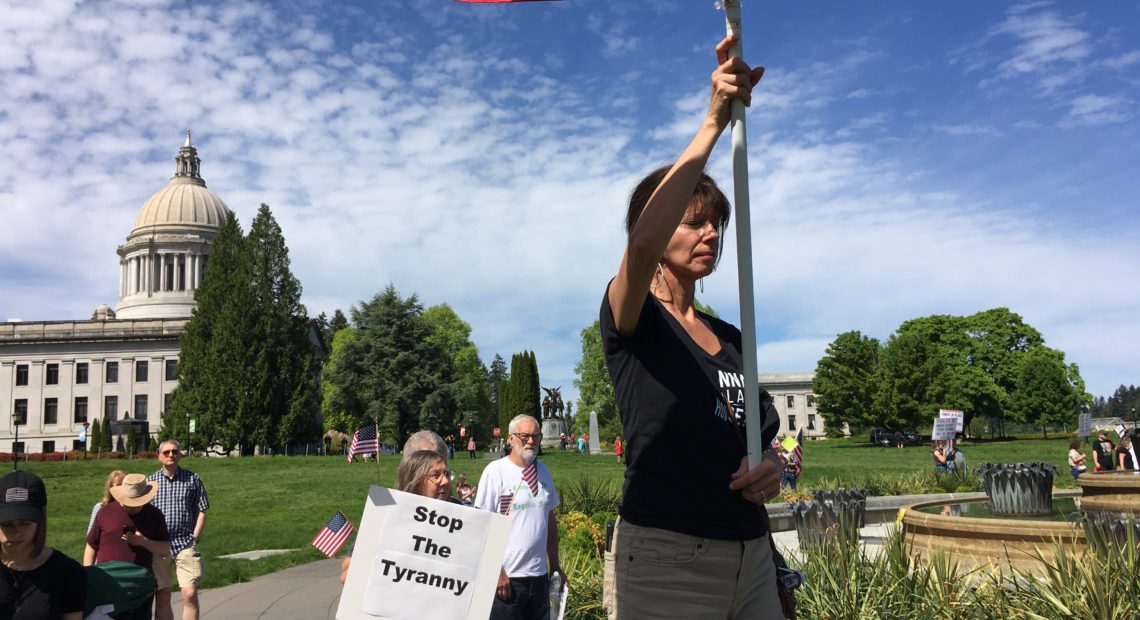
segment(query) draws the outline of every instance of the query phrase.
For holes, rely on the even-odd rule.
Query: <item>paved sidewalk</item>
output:
[[[252,620],[256,619],[291,620],[334,620],[341,589],[338,577],[341,559],[337,558],[301,565],[258,577],[247,583],[235,584],[221,588],[200,591],[200,617],[205,620]],[[860,533],[870,555],[877,553],[891,523],[867,525]],[[794,530],[774,533],[777,545],[791,553],[798,553],[798,541]],[[176,592],[173,597],[175,618],[181,618],[181,596]]]
[[[290,620],[311,620],[334,619],[340,596],[341,586],[339,582],[340,557],[301,565],[258,577],[250,581],[215,589],[203,590],[199,593],[200,617],[205,620],[252,620],[257,619]],[[175,618],[181,618],[181,595],[175,591],[173,598]]]

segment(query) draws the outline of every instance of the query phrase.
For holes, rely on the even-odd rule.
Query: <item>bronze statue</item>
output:
[[[560,387],[552,388],[542,387],[547,394],[542,403],[542,413],[543,419],[557,419],[561,418],[564,410],[564,406],[560,392]]]

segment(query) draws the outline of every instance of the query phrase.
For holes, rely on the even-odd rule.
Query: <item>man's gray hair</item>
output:
[[[176,449],[181,450],[181,446],[179,441],[172,438],[167,438],[159,444],[160,451],[162,446],[170,444]]]
[[[518,423],[524,420],[529,420],[535,424],[541,433],[541,427],[538,422],[537,419],[530,415],[526,414],[519,414],[509,421],[508,432],[513,433],[517,432]]]
[[[441,455],[445,462],[448,460],[448,453],[446,444],[440,436],[434,432],[429,430],[421,430],[411,435],[406,441],[403,447],[403,456],[405,457],[417,451],[426,450],[433,451]]]

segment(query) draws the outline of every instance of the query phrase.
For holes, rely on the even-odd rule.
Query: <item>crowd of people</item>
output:
[[[0,565],[0,620],[80,620],[88,609],[115,613],[115,619],[172,620],[171,590],[175,573],[183,601],[183,620],[198,620],[198,588],[204,568],[197,545],[203,531],[208,501],[201,479],[194,473],[179,467],[182,451],[177,441],[167,440],[159,446],[158,458],[161,468],[149,475],[114,470],[107,475],[101,500],[94,505],[87,529],[82,565],[46,545],[46,487],[38,476],[21,470],[0,477]],[[87,571],[83,568],[111,562],[125,563],[137,567],[134,574],[144,586],[129,609],[102,608],[87,599]]]

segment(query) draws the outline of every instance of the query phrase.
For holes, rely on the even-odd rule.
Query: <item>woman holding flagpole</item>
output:
[[[776,571],[761,506],[779,493],[783,467],[775,451],[766,452],[760,464],[749,470],[743,425],[743,366],[740,330],[694,308],[696,284],[715,270],[721,253],[720,241],[731,214],[728,200],[704,169],[713,148],[729,123],[731,102],[739,97],[746,106],[764,71],[729,55],[736,38],[729,35],[716,46],[717,67],[712,74],[710,105],[693,139],[673,164],[654,170],[633,189],[626,219],[627,245],[617,274],[609,283],[600,311],[603,346],[627,440],[623,498],[608,560],[614,577],[603,598],[611,618],[781,618]],[[775,436],[779,420],[767,394],[762,394],[763,445],[768,446]],[[677,445],[697,445],[697,450],[677,452]]]

